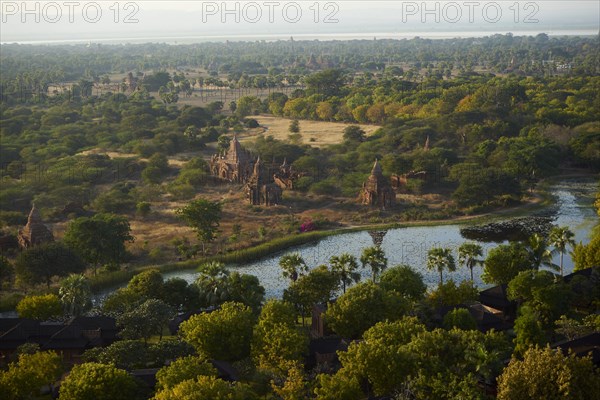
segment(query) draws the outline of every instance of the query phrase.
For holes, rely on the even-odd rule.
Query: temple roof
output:
[[[24,228],[19,231],[18,238],[19,242],[22,247],[25,247],[55,240],[51,232],[43,223],[39,212],[34,203],[29,214],[27,223]]]
[[[240,142],[237,139],[236,135],[234,135],[232,140],[231,140],[229,149],[225,157],[228,162],[237,163],[237,162],[242,163],[246,163],[251,161],[251,156],[249,152],[241,146]]]
[[[371,172],[371,175],[382,175],[382,169],[377,159],[376,159]]]

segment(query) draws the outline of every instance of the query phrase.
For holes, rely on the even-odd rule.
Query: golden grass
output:
[[[343,132],[346,127],[353,124],[319,121],[299,120],[300,127],[301,143],[310,145],[316,147],[324,147],[333,144],[337,144],[343,142]],[[261,133],[272,136],[278,140],[287,141],[290,134],[289,127],[291,120],[286,118],[262,115],[247,117],[256,119],[262,127],[239,135],[240,141],[251,140],[257,135]],[[365,131],[368,137],[381,127],[374,125],[358,125]]]

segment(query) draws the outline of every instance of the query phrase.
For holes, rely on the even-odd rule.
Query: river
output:
[[[453,249],[456,259],[459,246],[466,241],[461,235],[459,225],[441,225],[436,226],[408,227],[388,230],[383,239],[382,247],[388,259],[388,265],[408,264],[421,273],[428,287],[436,286],[439,281],[438,272],[426,270],[426,259],[428,250],[433,247],[448,247]],[[597,182],[589,178],[564,180],[552,185],[550,191],[556,199],[556,205],[544,211],[550,213],[555,218],[554,225],[567,226],[574,232],[576,242],[588,242],[591,229],[598,220],[592,205],[597,186]],[[311,268],[322,264],[326,264],[331,256],[343,253],[349,253],[359,258],[363,248],[373,246],[373,240],[367,231],[330,236],[315,243],[309,244],[290,249],[286,252],[298,252]],[[280,297],[288,283],[281,275],[278,260],[285,252],[280,252],[257,261],[245,264],[228,266],[228,270],[257,276],[265,289],[267,298]],[[163,274],[166,279],[176,277],[182,278],[192,283],[198,275],[194,270],[182,270]],[[452,279],[458,282],[469,278],[469,272],[467,268],[458,267],[456,271],[444,274],[444,279]],[[573,263],[570,256],[565,253],[564,262],[565,275],[573,271]],[[475,270],[475,283],[480,287],[487,287],[480,278],[482,270],[479,268]],[[488,251],[498,244],[481,242],[485,257]],[[363,279],[370,279],[370,270],[360,269]],[[553,262],[558,263],[558,254]]]

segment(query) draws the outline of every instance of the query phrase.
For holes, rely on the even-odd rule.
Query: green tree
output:
[[[132,292],[137,294],[141,297],[148,299],[153,298],[158,299],[162,298],[163,292],[163,286],[164,284],[162,275],[158,269],[150,269],[141,272],[133,276],[126,287]]]
[[[148,345],[138,340],[119,340],[106,347],[98,347],[86,350],[82,357],[84,362],[94,362],[104,364],[110,364],[122,369],[135,369],[147,367],[150,360]]]
[[[555,400],[568,398],[573,399],[589,399],[596,398],[600,389],[600,372],[594,366],[590,357],[578,357],[572,354],[566,356],[559,350],[547,348],[531,348],[524,353],[523,360],[513,358],[498,380],[498,400],[531,400],[540,399]]]
[[[133,378],[127,372],[112,365],[107,365],[96,363],[86,363],[74,366],[70,373],[62,382],[59,394],[59,400],[81,400],[98,399],[102,398],[114,400],[129,400],[136,397],[137,386]]]
[[[69,224],[65,233],[64,242],[74,249],[82,258],[93,266],[95,274],[97,267],[101,264],[118,265],[123,259],[126,254],[125,242],[134,242],[129,223],[126,218],[110,214],[97,214],[92,217],[81,217],[76,219]]]
[[[230,297],[228,281],[229,277],[229,272],[222,263],[216,262],[210,262],[199,267],[199,275],[195,282],[196,286],[198,287],[201,303],[206,307],[219,305],[227,301]]]
[[[367,266],[371,269],[373,282],[376,282],[377,275],[383,273],[387,266],[388,261],[383,250],[378,246],[372,247],[364,248],[361,255],[360,260],[363,268],[367,268]]]
[[[223,304],[220,309],[212,312],[195,315],[180,325],[180,333],[184,340],[194,346],[198,353],[212,359],[225,360],[238,360],[247,356],[250,352],[250,344],[254,322],[254,317],[251,309],[240,303],[227,302]]]
[[[300,131],[300,125],[298,120],[296,119],[295,119],[291,121],[288,129],[290,133],[299,133]]]
[[[475,243],[463,243],[459,248],[459,264],[466,266],[470,271],[471,281],[474,282],[473,273],[473,268],[478,265],[483,265],[483,260],[479,259],[483,254],[482,247]]]
[[[440,285],[429,293],[428,300],[433,307],[450,306],[478,301],[479,296],[478,289],[472,285],[471,281],[462,281],[457,285],[452,279],[441,285]]]
[[[348,292],[339,297],[336,302],[330,305],[325,314],[325,319],[335,332],[341,336],[347,338],[359,338],[362,333],[378,322],[385,320],[395,320],[401,318],[408,309],[408,304],[400,295],[393,291],[387,292],[372,282],[366,282],[357,285],[349,289]]]
[[[528,253],[525,247],[519,243],[513,242],[507,245],[500,245],[490,250],[484,262],[484,272],[482,276],[483,281],[487,283],[500,284],[507,284],[522,271],[532,269],[531,261]]]
[[[122,327],[121,336],[126,339],[144,339],[145,344],[151,336],[158,333],[160,336],[159,340],[162,340],[163,328],[175,314],[171,307],[162,301],[157,299],[149,299],[137,307],[129,311],[124,313],[117,318],[117,323]]]
[[[398,293],[408,300],[415,301],[421,300],[424,296],[428,286],[424,283],[422,275],[407,265],[398,265],[383,272],[380,279],[380,285],[384,290],[388,291],[392,290]]]
[[[183,399],[192,400],[203,400],[207,399],[216,400],[256,400],[257,396],[253,393],[247,385],[236,382],[227,382],[212,376],[207,376],[201,375],[194,379],[185,380],[172,388],[163,390],[156,394],[153,400],[179,400]]]
[[[308,271],[308,267],[305,262],[302,258],[299,253],[289,253],[282,256],[279,261],[279,265],[282,271],[282,275],[293,282],[297,281],[298,277],[307,272]]]
[[[67,315],[78,316],[82,315],[92,307],[92,294],[89,281],[84,275],[71,275],[60,282],[59,295],[64,310]]]
[[[443,325],[445,329],[449,330],[455,328],[463,330],[473,330],[477,329],[477,325],[475,320],[468,310],[464,308],[457,308],[445,314],[443,321]]]
[[[15,270],[16,276],[20,282],[31,284],[44,283],[49,287],[53,277],[58,276],[64,276],[69,274],[81,272],[86,268],[80,257],[69,248],[59,242],[54,242],[40,245],[30,248],[20,253],[15,262]]]
[[[527,241],[527,249],[529,253],[530,261],[534,269],[539,269],[542,265],[547,266],[553,269],[557,269],[555,265],[552,262],[552,252],[548,248],[548,243],[546,239],[541,235],[535,232]]]
[[[531,307],[527,305],[523,305],[519,310],[519,316],[515,319],[514,330],[516,334],[514,341],[515,346],[514,355],[522,356],[530,348],[539,345],[543,345],[547,343],[546,335],[544,331],[542,323],[536,311]]]
[[[62,374],[64,370],[62,359],[59,355],[54,352],[46,351],[48,352],[36,352],[32,354],[20,354],[17,362],[10,363],[7,370],[0,370],[0,392],[6,400],[16,400],[38,398],[42,387],[48,385],[52,387]]]
[[[248,274],[241,274],[237,272],[232,272],[227,279],[228,294],[229,292],[228,301],[238,302],[247,305],[257,314],[264,300],[265,294],[265,290],[256,276]]]
[[[199,356],[187,356],[176,360],[159,370],[156,375],[157,382],[156,387],[157,391],[159,391],[172,388],[184,381],[197,378],[199,376],[217,376],[217,371],[209,361]]]
[[[556,277],[551,272],[543,270],[542,271],[528,270],[519,272],[519,274],[509,282],[507,290],[507,297],[511,300],[516,300],[523,302],[532,301],[536,296],[535,292],[543,288],[553,285]]]
[[[361,389],[359,381],[355,376],[349,376],[341,370],[334,375],[324,374],[317,375],[317,385],[314,390],[317,400],[356,400],[364,398],[364,394]]]
[[[550,230],[549,242],[560,255],[559,267],[561,276],[564,276],[563,269],[563,257],[566,250],[568,246],[575,247],[574,234],[568,227],[553,227],[551,231]]]
[[[307,375],[302,364],[298,362],[286,362],[284,367],[282,368],[284,372],[281,376],[281,378],[277,377],[277,383],[275,380],[271,380],[271,387],[274,393],[280,398],[284,400],[303,400],[310,397],[309,388],[309,383],[307,380]]]
[[[229,136],[225,135],[220,135],[217,141],[217,147],[219,154],[224,155],[230,147],[231,139]]]
[[[588,244],[585,245],[581,242],[574,247],[573,254],[573,258],[575,266],[575,270],[580,270],[600,265],[600,234],[593,237]]]
[[[296,326],[296,314],[294,308],[291,304],[277,300],[269,300],[263,307],[254,330],[252,345],[252,355],[257,366],[266,371],[282,374],[289,362],[301,362],[308,349],[308,336],[305,330],[299,330]]]
[[[216,236],[220,221],[222,208],[220,203],[202,199],[198,199],[193,201],[186,206],[176,210],[176,214],[186,222],[196,233],[198,238],[203,245],[203,253],[205,243],[210,243]]]
[[[427,268],[431,270],[437,270],[440,275],[440,285],[444,284],[443,283],[443,272],[445,269],[451,272],[455,271],[456,267],[454,257],[451,253],[451,250],[447,248],[433,248],[428,251],[427,264]]]
[[[409,343],[417,336],[426,331],[425,327],[414,317],[405,317],[400,320],[392,322],[379,322],[364,333],[362,341],[352,343],[349,347],[347,352],[340,354],[340,361],[343,367],[341,373],[335,375],[347,375],[355,378],[359,381],[368,381],[375,395],[383,396],[402,391],[409,377],[415,369],[415,356],[404,346]]]
[[[485,398],[477,382],[481,380],[491,383],[503,368],[503,360],[510,355],[510,346],[504,334],[492,331],[485,334],[475,330],[464,330],[454,329],[450,330],[436,329],[435,330],[421,333],[406,345],[407,351],[414,355],[416,368],[411,372],[410,388],[415,398],[456,399],[461,398],[478,399]]]
[[[360,273],[356,272],[358,268],[358,264],[356,258],[348,253],[344,253],[339,256],[332,256],[329,261],[331,268],[332,272],[337,275],[343,289],[345,294],[347,285],[358,282],[361,278]]]
[[[325,304],[329,302],[339,288],[339,279],[326,265],[322,265],[309,271],[308,274],[300,276],[297,281],[293,282],[284,292],[283,299],[293,305],[302,317],[303,325],[304,323],[304,317],[309,314],[315,304]]]
[[[145,301],[146,299],[138,293],[126,288],[119,288],[107,297],[102,305],[103,312],[110,315],[117,316],[129,311],[135,308]]]
[[[27,318],[44,321],[62,316],[62,306],[59,298],[53,294],[48,294],[46,295],[33,295],[24,297],[17,305],[16,309],[20,318]]]
[[[171,278],[164,282],[162,300],[178,311],[190,311],[201,307],[198,287],[192,283],[188,284],[183,278]]]
[[[351,125],[344,128],[343,133],[343,137],[344,141],[355,142],[360,143],[366,140],[366,134],[364,130],[359,126],[355,125]]]
[[[346,80],[346,76],[343,70],[339,69],[328,69],[311,75],[306,78],[305,82],[308,87],[308,92],[312,94],[321,94],[327,96],[337,96],[345,85]]]
[[[0,255],[0,291],[4,289],[5,285],[9,284],[12,280],[14,275],[14,271],[13,267],[9,261],[4,256]]]

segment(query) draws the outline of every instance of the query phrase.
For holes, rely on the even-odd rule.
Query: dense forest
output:
[[[440,284],[428,289],[416,265],[389,266],[380,246],[365,248],[360,260],[346,253],[332,257],[327,265],[307,265],[297,253],[284,254],[279,262],[286,289],[282,299],[267,299],[257,277],[230,271],[223,262],[265,255],[279,244],[297,244],[333,229],[469,216],[517,207],[539,207],[547,198],[540,183],[562,174],[597,176],[600,166],[600,37],[515,37],[509,34],[476,39],[235,42],[182,45],[2,45],[0,88],[0,309],[15,310],[22,319],[68,323],[74,318],[112,317],[120,339],[87,350],[74,361],[28,342],[1,360],[0,391],[13,399],[42,398],[38,388],[54,384],[66,369],[71,371],[61,384],[60,399],[197,399],[315,399],[590,398],[600,390],[600,376],[591,359],[555,351],[546,346],[598,333],[600,229],[594,228],[590,242],[575,244],[570,227],[550,226],[498,245],[484,257],[479,245],[467,241],[457,249],[429,248],[426,267],[439,272]],[[234,137],[244,138],[243,145],[273,168],[287,162],[295,173],[293,188],[284,192],[281,205],[269,207],[244,203],[241,185],[221,182],[209,169],[212,154],[225,154]],[[387,178],[404,178],[396,204],[384,209],[359,205],[357,198],[377,159]],[[472,276],[480,266],[484,283],[504,288],[507,304],[500,326],[483,330],[471,307],[488,312]],[[307,122],[325,122],[339,131],[339,138],[319,147],[303,139]],[[290,122],[287,138],[276,138],[257,121],[262,115]],[[54,239],[32,246],[22,227],[43,224],[50,226]],[[198,280],[162,279],[161,270],[198,267]],[[92,290],[129,280],[100,304],[92,304]],[[156,367],[156,386],[144,384],[128,372]],[[444,274],[460,266],[471,269],[471,281],[444,280]],[[562,255],[572,250],[575,274],[563,277]],[[360,283],[359,267],[371,270],[372,281]],[[175,315],[182,318],[176,330],[168,331]],[[555,254],[562,256],[560,266],[550,262]]]

